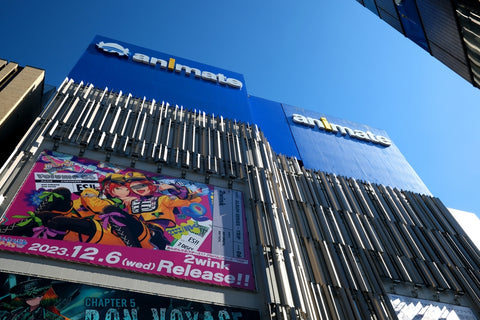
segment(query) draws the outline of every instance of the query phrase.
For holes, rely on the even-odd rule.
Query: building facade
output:
[[[17,144],[26,132],[27,126],[19,125],[19,121],[30,124],[41,111],[44,86],[44,80],[45,74],[44,70],[39,69],[27,66],[23,68],[14,62],[10,62],[0,59],[0,138],[2,141],[2,150],[0,153],[0,166],[4,163],[13,152]]]
[[[0,174],[2,224],[0,230],[1,319],[19,319],[40,312],[60,319],[284,319],[480,319],[480,253],[440,200],[432,196],[383,130],[254,97],[247,97],[244,77],[234,73],[97,36],[41,114]],[[89,67],[105,67],[114,62],[122,76],[100,72],[88,74]],[[143,81],[157,84],[152,99],[147,85],[136,86]],[[122,88],[122,77],[137,79]],[[197,95],[195,90],[205,91],[206,97]],[[35,298],[44,302],[33,308]],[[222,106],[228,117],[217,111]],[[183,107],[182,95],[188,96]],[[193,108],[198,103],[204,110]]]
[[[477,1],[471,0],[461,0],[457,1],[445,0],[438,1],[426,0],[356,0],[398,31],[414,42],[448,67],[475,86],[480,88],[480,64],[478,47],[480,43],[480,7]]]

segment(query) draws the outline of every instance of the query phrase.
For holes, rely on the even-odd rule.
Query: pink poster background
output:
[[[255,289],[242,197],[240,192],[128,168],[120,168],[113,165],[45,150],[40,156],[12,203],[2,217],[0,228],[0,249],[77,262],[124,269],[193,281],[251,290]],[[148,195],[137,194],[132,182],[128,196],[118,199],[108,195],[107,187],[111,177],[131,181],[147,178],[150,185],[155,185],[155,190],[151,189]],[[135,230],[142,227],[141,243],[133,246],[119,237],[118,232]],[[154,235],[163,229],[163,237],[167,243],[165,247],[160,249],[155,244]],[[69,225],[90,226],[87,233],[80,232]],[[61,193],[59,189],[69,189],[69,193]],[[140,189],[146,185],[137,181]]]

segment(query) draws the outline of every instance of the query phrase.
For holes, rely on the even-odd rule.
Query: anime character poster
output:
[[[194,319],[200,320],[253,319],[260,319],[258,311],[241,308],[225,307],[164,297],[103,288],[68,282],[12,274],[0,273],[0,320],[29,320],[38,319],[61,320],[105,320],[109,319],[126,320],[139,320]]]
[[[0,228],[0,249],[131,270],[219,285],[255,290],[241,192],[128,168],[124,168],[51,151],[43,151],[12,203],[3,216]]]

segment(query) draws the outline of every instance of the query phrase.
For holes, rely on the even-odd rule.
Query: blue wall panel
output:
[[[249,112],[245,82],[243,75],[167,54],[100,36],[96,36],[85,52],[69,74],[70,78],[87,83],[92,83],[98,87],[107,87],[111,90],[124,92],[139,97],[145,96],[148,100],[166,101],[173,105],[177,104],[192,110],[201,110],[215,115],[220,114],[227,118],[241,120],[247,122],[252,122],[252,118]],[[175,59],[176,63],[216,74],[221,73],[227,77],[240,80],[244,84],[240,90],[236,88],[195,77],[193,74],[187,76],[184,71],[178,73],[162,69],[159,65],[155,66],[133,61],[132,57],[136,53],[140,53],[149,57],[153,57],[167,61],[171,58]],[[101,42],[118,44],[129,50],[129,56],[120,56],[115,53],[108,53],[98,49],[96,45]]]
[[[296,147],[295,142],[291,133],[289,124],[286,120],[282,106],[280,103],[253,96],[249,96],[249,100],[252,114],[254,118],[254,122],[264,134],[273,149],[276,153],[293,156],[300,160],[300,156]]]
[[[430,194],[428,189],[395,145],[386,146],[379,144],[352,138],[348,134],[344,136],[339,133],[328,132],[317,127],[311,127],[293,122],[293,113],[316,119],[325,117],[330,124],[337,124],[351,129],[371,132],[375,136],[379,135],[389,139],[385,131],[376,129],[368,126],[333,117],[296,107],[283,105],[285,113],[301,158],[305,167],[324,171],[375,183],[383,184],[400,189],[412,191],[424,194]]]

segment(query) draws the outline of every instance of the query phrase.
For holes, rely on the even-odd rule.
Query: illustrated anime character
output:
[[[9,303],[2,303],[2,309],[8,309],[1,313],[0,320],[67,320],[70,318],[63,316],[56,306],[58,302],[59,298],[52,287],[51,281],[46,279],[30,279],[22,282],[11,288],[10,292],[12,299]]]
[[[59,188],[49,191],[44,191],[39,197],[41,201],[34,211],[30,211],[23,215],[20,214],[11,216],[13,218],[22,219],[10,224],[4,224],[0,226],[0,234],[14,235],[30,237],[39,237],[40,235],[47,234],[49,238],[58,239],[63,239],[65,232],[61,231],[50,230],[45,224],[50,218],[57,216],[71,216],[71,213],[73,205],[71,198],[71,192],[66,188]]]
[[[150,242],[150,232],[142,222],[124,210],[125,206],[124,201],[133,199],[133,197],[128,198],[129,190],[126,185],[122,175],[108,176],[103,181],[103,185],[109,197],[105,199],[99,198],[100,191],[90,188],[82,191],[79,198],[72,201],[72,194],[68,188],[58,188],[44,193],[43,200],[34,212],[29,212],[27,216],[13,216],[17,218],[24,218],[24,219],[9,225],[0,226],[0,233],[5,234],[32,237],[45,237],[64,240],[115,245],[122,245],[132,247],[155,248]]]
[[[191,192],[186,186],[184,186],[177,184],[171,183],[167,183],[167,181],[161,180],[157,182],[157,189],[160,194],[170,196],[171,198],[175,197],[181,199],[192,199],[196,197],[196,195]]]
[[[105,198],[110,204],[118,207],[124,209],[129,205],[132,200],[137,197],[131,195],[131,191],[126,185],[125,176],[122,174],[116,173],[114,174],[107,174],[105,178],[100,181],[101,186],[100,191],[105,197]]]
[[[101,182],[101,191],[105,196],[105,198],[100,198],[100,192],[94,189],[88,188],[83,191],[79,199],[82,205],[87,211],[95,214],[95,219],[101,222],[102,228],[110,227],[113,235],[120,238],[128,246],[132,247],[155,248],[149,241],[151,237],[149,231],[142,222],[135,217],[130,215],[127,208],[132,200],[137,198],[130,195],[131,191],[125,184],[125,179],[123,175],[119,174],[108,174]]]
[[[160,195],[157,192],[159,187],[150,179],[141,173],[135,172],[129,172],[125,174],[126,184],[131,191],[139,197],[131,201],[129,207],[130,213],[146,224],[151,234],[150,242],[154,244],[159,249],[163,250],[170,243],[164,234],[166,228],[171,228],[175,226],[176,222],[174,210],[178,207],[184,207],[188,206],[193,202],[199,202],[202,200],[197,196],[191,196],[190,198],[186,195],[184,200],[176,196]],[[160,186],[160,188],[165,188],[173,189],[166,186]]]

